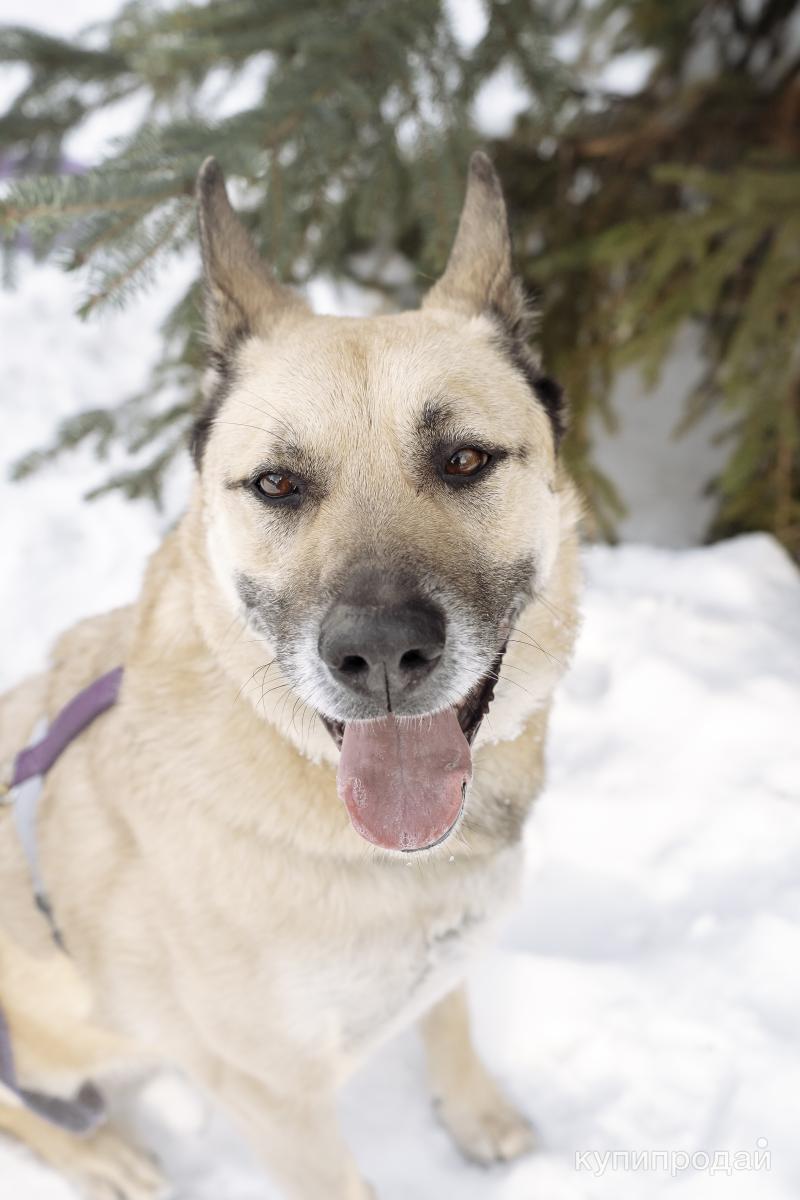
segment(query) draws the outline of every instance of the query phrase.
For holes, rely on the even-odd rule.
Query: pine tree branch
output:
[[[171,199],[186,193],[186,189],[178,186],[154,195],[141,196],[113,197],[65,203],[52,202],[29,206],[0,202],[0,226],[6,225],[10,228],[34,222],[41,219],[56,216],[60,222],[66,218],[92,215],[101,212],[111,212],[135,209],[143,210],[153,207],[166,200]]]

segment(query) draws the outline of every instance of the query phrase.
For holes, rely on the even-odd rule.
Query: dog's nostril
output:
[[[368,664],[364,658],[358,655],[346,655],[339,665],[339,670],[347,674],[355,676],[368,671]]]
[[[431,665],[432,657],[425,654],[424,650],[418,649],[411,649],[403,654],[398,662],[402,670],[410,671],[424,666]]]

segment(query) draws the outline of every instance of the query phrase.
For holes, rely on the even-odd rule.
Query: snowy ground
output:
[[[640,1200],[644,1197],[795,1199],[800,1191],[797,1109],[800,1078],[800,575],[767,536],[751,536],[705,549],[671,551],[632,546],[587,551],[585,621],[575,664],[559,696],[552,729],[549,785],[530,826],[526,893],[497,950],[473,970],[471,991],[479,1039],[486,1058],[537,1122],[542,1149],[519,1165],[487,1173],[463,1164],[430,1115],[417,1042],[411,1033],[389,1048],[354,1082],[342,1101],[347,1133],[382,1200]],[[177,471],[169,512],[162,514],[112,498],[82,506],[80,493],[104,474],[87,453],[21,485],[0,481],[3,649],[0,682],[7,684],[43,662],[51,635],[77,617],[133,596],[145,558],[174,514],[190,470]],[[56,416],[135,390],[156,347],[152,314],[168,297],[86,327],[71,319],[73,285],[52,268],[23,273],[20,291],[0,296],[5,461],[47,438]],[[141,1098],[132,1119],[170,1167],[180,1200],[264,1200],[267,1188],[219,1116],[211,1118],[175,1079],[165,1078]],[[0,1149],[0,1196],[5,1200],[69,1200],[70,1190],[9,1146]],[[712,1175],[703,1166],[718,1153],[736,1169]]]

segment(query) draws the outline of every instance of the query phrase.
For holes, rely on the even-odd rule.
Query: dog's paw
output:
[[[479,1087],[441,1101],[437,1106],[440,1118],[460,1150],[471,1161],[484,1165],[513,1160],[532,1151],[535,1146],[535,1136],[531,1123],[503,1094],[493,1081],[486,1078]]]
[[[105,1129],[84,1140],[74,1139],[61,1167],[64,1174],[74,1185],[83,1200],[167,1200],[171,1190],[155,1164],[146,1154],[130,1146],[112,1130]]]

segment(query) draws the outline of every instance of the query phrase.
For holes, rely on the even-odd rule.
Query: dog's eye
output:
[[[448,476],[462,478],[475,476],[487,465],[491,457],[487,452],[473,447],[463,447],[453,453],[444,465],[444,473]]]
[[[261,494],[271,500],[284,500],[290,497],[299,495],[300,491],[297,481],[291,476],[280,472],[270,472],[260,475],[255,481],[255,486]]]

